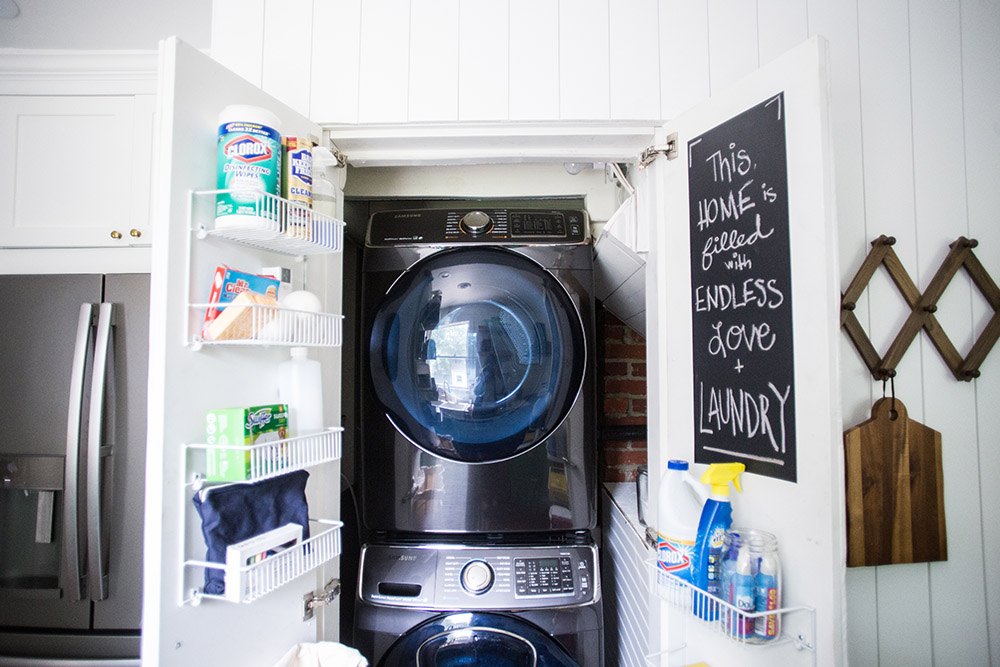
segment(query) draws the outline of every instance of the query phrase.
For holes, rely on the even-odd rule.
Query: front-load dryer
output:
[[[472,533],[501,534],[588,530],[596,527],[596,471],[593,348],[594,332],[593,261],[587,216],[583,211],[465,210],[430,209],[377,213],[370,220],[363,264],[362,315],[364,326],[360,473],[363,519],[368,530],[387,533]]]
[[[362,549],[354,643],[374,667],[456,667],[464,665],[529,665],[537,667],[589,667],[602,664],[602,616],[597,548],[591,544],[567,542],[531,546],[456,544],[369,545]]]

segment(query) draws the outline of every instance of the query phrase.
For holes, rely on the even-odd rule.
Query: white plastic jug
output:
[[[704,504],[708,497],[707,488],[688,472],[689,464],[683,460],[670,460],[660,482],[658,498],[658,568],[688,582],[692,581],[692,566],[699,522]]]
[[[307,347],[292,347],[290,359],[279,364],[279,400],[288,406],[290,433],[297,436],[312,435],[320,432],[324,429],[323,416],[323,406],[320,361],[307,358]]]

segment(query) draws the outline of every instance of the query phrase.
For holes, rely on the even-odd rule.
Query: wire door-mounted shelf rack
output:
[[[253,199],[254,214],[215,218],[216,197],[221,194],[233,194],[233,190],[218,189],[190,191],[189,226],[195,238],[202,239],[213,237],[246,246],[305,259],[311,256],[342,252],[345,223],[269,193],[251,192],[247,196]],[[199,316],[218,304],[188,303],[188,321],[189,343],[196,351],[206,345],[219,346],[282,346],[337,347],[342,344],[343,316],[282,306],[279,301],[278,305],[251,303],[224,306],[239,312],[242,322],[237,334],[214,339],[198,326]],[[189,281],[191,255],[189,251],[187,273]]]
[[[195,443],[185,445],[190,460],[190,453],[195,451],[212,452],[236,451],[245,453],[247,466],[249,473],[245,482],[254,483],[295,471],[341,459],[343,426],[329,428],[320,432],[253,445],[226,445]],[[196,491],[201,489],[209,481],[202,471],[193,472],[188,484]],[[186,461],[187,467],[191,467],[190,461]]]
[[[312,536],[285,548],[281,548],[287,537],[281,531],[289,526],[274,529],[256,537],[256,551],[261,554],[277,549],[282,549],[251,564],[234,563],[220,563],[205,561],[189,560],[184,563],[184,567],[218,569],[224,571],[225,595],[206,594],[199,588],[192,589],[183,603],[195,606],[208,599],[249,604],[340,555],[342,522],[324,519],[310,519]]]
[[[193,606],[212,599],[241,603],[253,602],[340,555],[342,521],[310,517],[308,526],[286,524],[226,547],[226,563],[188,558],[182,563],[180,604]],[[193,240],[217,239],[269,252],[293,256],[304,262],[310,256],[342,252],[345,223],[274,195],[256,192],[249,195],[255,209],[251,215],[216,219],[215,205],[218,194],[233,194],[234,190],[200,190],[190,192],[189,221],[190,236],[185,269],[187,294],[191,294]],[[186,492],[207,493],[228,484],[250,484],[341,459],[343,427],[332,427],[322,431],[250,446],[189,443],[181,446],[183,485]],[[218,304],[188,303],[187,309],[187,343],[196,351],[204,345],[335,347],[342,345],[343,316],[269,304],[228,304],[244,321],[238,337],[217,340],[204,337],[199,316]],[[234,450],[244,453],[248,471],[245,481],[220,483],[207,478],[207,457]],[[224,594],[206,594],[202,587],[186,584],[205,570],[222,570],[225,583]],[[185,519],[180,531],[185,537],[184,554],[190,554]]]
[[[343,315],[313,312],[279,306],[256,304],[229,304],[225,308],[233,308],[240,312],[245,321],[241,335],[246,337],[213,339],[201,331],[193,333],[190,343],[196,350],[206,345],[217,346],[286,346],[309,347],[338,347],[342,345]],[[197,321],[199,315],[219,304],[198,303],[189,305],[191,321]]]
[[[656,559],[647,560],[647,570],[650,590],[675,609],[685,614],[685,618],[704,627],[710,632],[749,650],[760,649],[792,643],[797,650],[811,654],[812,664],[816,665],[816,632],[815,609],[807,606],[793,606],[758,612],[745,611],[660,568]],[[792,615],[805,617],[806,630],[793,636],[785,632],[787,618]],[[775,633],[771,638],[761,638],[754,630],[770,623]],[[660,664],[663,654],[677,649],[647,656],[647,664],[654,665]]]
[[[240,193],[231,189],[192,191],[190,213],[192,230],[200,237],[215,236],[235,242],[284,254],[305,256],[341,252],[343,248],[344,222],[272,194],[261,192]],[[221,194],[240,194],[252,200],[254,214],[250,215],[215,218],[214,211],[216,197]]]
[[[288,540],[282,526],[256,537],[254,554],[270,554],[249,564],[242,559],[225,563],[191,559],[184,562],[184,568],[223,570],[225,583],[225,595],[206,594],[199,586],[188,589],[182,603],[196,605],[207,598],[236,602],[251,602],[340,555],[342,522],[325,519],[310,520],[316,527],[308,538],[278,551]],[[249,473],[246,480],[237,483],[256,483],[291,472],[341,459],[343,427],[330,427],[324,431],[250,446],[191,443],[184,446],[184,470],[196,469],[200,462],[192,461],[196,453],[208,454],[237,450],[245,453]],[[203,471],[196,470],[184,486],[196,492],[212,483]]]

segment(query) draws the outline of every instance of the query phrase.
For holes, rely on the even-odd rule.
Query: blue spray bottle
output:
[[[710,465],[701,478],[702,483],[711,485],[711,494],[702,511],[694,550],[695,556],[693,567],[693,582],[698,588],[712,596],[718,598],[720,594],[720,578],[725,534],[732,523],[732,509],[729,497],[729,483],[733,482],[738,492],[742,492],[738,476],[746,469],[743,463],[717,463]],[[711,602],[706,595],[695,595],[694,611],[699,617],[708,620],[715,620],[718,616],[718,605]]]

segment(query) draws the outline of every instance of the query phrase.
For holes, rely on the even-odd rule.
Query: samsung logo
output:
[[[403,218],[415,218],[422,217],[422,213],[401,213],[397,214],[394,214],[394,218],[398,219]]]

